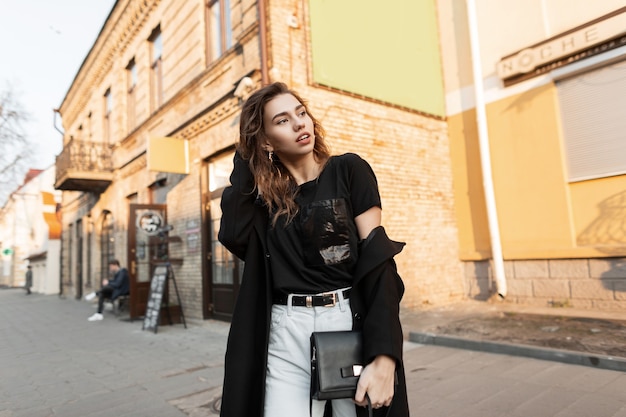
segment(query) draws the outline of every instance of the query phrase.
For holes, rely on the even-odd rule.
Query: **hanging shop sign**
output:
[[[147,211],[137,218],[137,222],[136,226],[148,235],[153,236],[159,234],[164,225],[164,220],[162,216],[158,212],[154,211]]]
[[[592,56],[626,45],[626,6],[600,18],[512,54],[501,59],[497,66],[497,73],[506,86],[546,73],[555,69]]]

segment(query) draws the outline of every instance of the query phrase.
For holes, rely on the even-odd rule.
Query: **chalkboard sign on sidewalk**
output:
[[[169,270],[168,266],[156,266],[151,283],[143,326],[143,330],[153,330],[156,334],[159,320],[161,305],[163,298],[163,293],[165,288]]]
[[[172,320],[169,302],[168,301],[168,295],[164,294],[167,289],[168,280],[172,280],[178,303],[178,311],[184,327],[187,328],[185,318],[183,312],[183,308],[171,263],[166,262],[157,264],[155,268],[151,282],[144,319],[143,330],[153,330],[156,334],[160,318],[160,313],[162,309],[162,304],[165,302],[164,308],[167,313],[169,319],[169,323],[172,324]]]

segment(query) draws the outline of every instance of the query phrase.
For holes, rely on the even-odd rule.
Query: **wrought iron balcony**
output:
[[[113,177],[112,152],[108,144],[71,139],[56,158],[56,176],[55,189],[66,190],[94,192],[100,193],[105,190],[111,182]]]

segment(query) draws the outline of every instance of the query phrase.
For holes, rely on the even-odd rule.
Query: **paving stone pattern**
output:
[[[21,290],[7,289],[0,292],[0,417],[186,417],[217,416],[223,375],[223,356],[229,325],[218,321],[189,321],[187,330],[182,325],[160,326],[157,334],[141,330],[142,323],[121,320],[110,311],[105,311],[105,321],[88,323],[87,319],[94,311],[94,305],[88,302],[34,294],[27,297]],[[497,416],[508,417],[626,417],[626,373],[519,357],[434,346],[407,343],[405,356],[411,415],[430,417],[444,416],[449,417]]]
[[[169,402],[199,392],[219,392],[223,376],[223,357],[228,324],[215,321],[208,323],[189,323],[187,330],[182,325],[160,326],[157,333],[142,330],[142,321],[131,322],[119,320],[111,311],[104,311],[105,319],[100,322],[88,322],[87,317],[94,313],[94,304],[73,300],[62,300],[55,296],[32,295],[27,297],[19,290],[2,290],[0,294],[0,408],[0,417],[29,416],[99,416],[136,416],[169,417],[187,415]],[[214,399],[207,395],[206,404]]]

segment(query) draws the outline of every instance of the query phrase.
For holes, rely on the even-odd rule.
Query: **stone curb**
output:
[[[616,357],[548,348],[544,348],[526,345],[509,343],[466,339],[457,337],[440,335],[431,333],[409,332],[409,340],[415,343],[448,347],[499,354],[504,354],[558,362],[592,367],[602,369],[626,372],[626,358]]]

